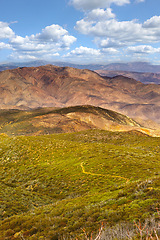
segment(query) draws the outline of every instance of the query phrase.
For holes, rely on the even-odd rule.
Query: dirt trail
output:
[[[82,171],[84,174],[95,176],[108,176],[114,178],[118,178],[122,179],[126,181],[126,183],[129,182],[129,179],[126,178],[121,176],[106,174],[98,174],[85,171],[85,169],[83,165],[83,161],[80,165],[81,165]]]

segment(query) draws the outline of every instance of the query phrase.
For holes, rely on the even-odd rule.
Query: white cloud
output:
[[[126,46],[126,43],[122,43],[122,42],[115,40],[117,39],[111,39],[109,38],[105,39],[97,38],[96,37],[95,42],[100,48],[114,48],[118,49],[116,48],[121,48]]]
[[[0,50],[5,49],[11,49],[12,48],[11,45],[3,42],[0,42]]]
[[[5,39],[12,38],[15,34],[11,28],[10,28],[8,23],[4,22],[0,22],[0,39]]]
[[[94,10],[90,11],[87,17],[88,20],[94,20],[92,21],[97,20],[102,20],[100,21],[112,18],[115,18],[115,14],[111,12],[113,11],[112,10],[111,8],[107,8],[106,10],[104,9],[99,8],[95,9],[92,9]]]
[[[104,61],[111,62],[119,59],[119,55],[122,54],[117,50],[113,48],[109,48],[99,49],[90,48],[82,46],[76,48],[64,56],[64,58],[72,62],[79,62],[84,64],[93,63],[104,63]]]
[[[12,53],[11,53],[10,57],[16,59],[33,59],[53,57],[59,56],[59,52],[63,50],[69,50],[70,46],[77,40],[74,36],[69,35],[68,31],[60,26],[54,24],[50,26],[48,26],[43,29],[42,29],[41,33],[33,34],[30,36],[26,36],[24,37],[16,35],[13,31],[9,26],[9,24],[4,22],[0,22],[0,39],[5,39],[5,42],[0,42],[0,50],[5,49],[12,49]]]
[[[89,57],[97,57],[101,55],[101,54],[100,50],[95,49],[91,48],[87,48],[87,47],[80,46],[80,47],[75,48],[75,50],[73,50],[65,56],[68,57],[83,57],[83,58],[87,57],[91,58]]]
[[[149,54],[160,53],[160,48],[155,48],[149,45],[140,45],[138,46],[131,46],[127,48],[127,50],[129,53],[140,54]]]
[[[10,58],[22,61],[31,60],[31,61],[33,60],[37,60],[41,58],[39,57],[42,57],[41,59],[42,59],[44,58],[40,55],[43,53],[40,53],[40,52],[36,54],[37,53],[33,54],[32,52],[28,52],[22,53],[24,52],[20,53],[22,52],[13,52],[10,56]],[[59,53],[55,53],[51,54],[47,53],[45,55],[45,59],[49,59],[53,57],[58,57],[59,55]]]
[[[112,55],[117,54],[120,52],[116,49],[114,48],[113,48],[102,48],[101,51],[102,53],[107,54],[114,54]]]
[[[70,0],[70,2],[75,8],[85,10],[90,10],[100,8],[106,8],[110,6],[111,4],[115,4],[121,6],[125,4],[129,4],[130,2],[130,0]]]
[[[38,60],[38,57],[32,55],[26,54],[25,55],[23,54],[21,55],[20,53],[14,52],[16,53],[13,52],[10,56],[11,59],[21,60],[19,61],[23,60],[21,61],[32,60],[30,61],[34,60]]]
[[[60,54],[57,52],[64,50],[68,50],[71,44],[73,44],[76,40],[77,39],[73,36],[69,35],[68,31],[62,28],[61,26],[52,24],[54,25],[48,26],[42,30],[42,32],[35,35],[27,36],[26,37],[16,36],[11,39],[10,40],[10,44],[13,48],[13,52],[11,56],[11,57],[23,59],[23,56],[29,59],[32,58],[34,59],[39,58],[44,58],[57,56]]]
[[[35,35],[32,35],[31,38],[35,39],[46,42],[51,41],[56,42],[62,38],[64,38],[62,37],[68,34],[67,30],[63,29],[61,26],[53,24],[53,25],[45,27],[43,30],[42,28],[42,32]]]
[[[143,27],[144,28],[149,28],[154,30],[155,29],[159,30],[160,32],[160,16],[153,16],[153,17],[144,22]]]
[[[150,19],[149,19],[142,24],[134,20],[130,21],[118,21],[115,19],[102,20],[96,21],[96,22],[86,17],[76,23],[75,29],[79,31],[80,33],[93,36],[95,39],[99,39],[97,42],[100,47],[119,47],[131,45],[138,43],[146,43],[159,42],[160,38],[160,16],[155,16]]]

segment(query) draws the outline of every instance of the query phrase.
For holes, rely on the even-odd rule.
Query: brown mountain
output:
[[[12,108],[25,109],[41,107],[63,107],[79,105],[93,105],[117,111],[132,117],[155,120],[160,123],[160,85],[150,84],[144,84],[133,79],[121,76],[117,76],[112,78],[99,76],[98,74],[89,70],[83,70],[66,67],[58,67],[50,65],[27,68],[21,68],[0,72],[0,109],[10,109]]]

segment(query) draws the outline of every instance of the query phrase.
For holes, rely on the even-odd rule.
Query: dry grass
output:
[[[127,239],[134,240],[160,240],[160,213],[158,209],[157,210],[157,217],[154,217],[148,220],[147,220],[143,223],[139,220],[137,223],[135,220],[133,225],[127,223],[119,224],[113,227],[104,227],[104,224],[102,223],[97,234],[93,238],[93,236],[92,232],[90,235],[86,233],[85,229],[83,229],[83,233],[84,233],[83,239],[88,240],[129,240]]]

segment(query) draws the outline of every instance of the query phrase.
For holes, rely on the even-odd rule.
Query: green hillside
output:
[[[0,229],[0,239],[23,239],[27,240],[34,239],[56,239],[69,236],[73,237],[80,236],[83,227],[85,227],[87,232],[96,231],[102,221],[109,225],[113,225],[119,222],[132,222],[139,219],[143,220],[152,216],[156,216],[156,208],[159,208],[160,200],[160,138],[154,138],[135,131],[119,133],[100,130],[89,130],[76,133],[58,134],[38,136],[25,136],[9,137],[4,134],[0,135],[0,213],[1,218]]]

